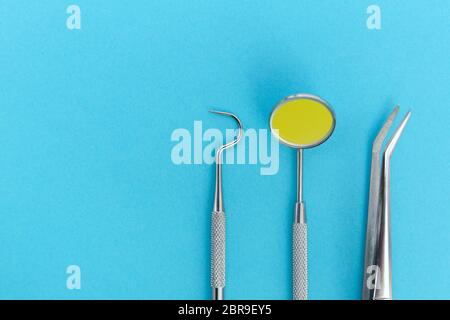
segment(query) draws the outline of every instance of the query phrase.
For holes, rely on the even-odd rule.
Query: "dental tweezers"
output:
[[[380,157],[382,145],[392,124],[399,110],[399,106],[396,106],[379,132],[374,141],[372,149],[370,184],[368,214],[366,237],[364,270],[363,289],[362,296],[363,300],[392,300],[392,272],[391,249],[391,226],[390,222],[391,218],[390,199],[390,166],[392,154],[403,131],[412,113],[408,112],[394,133],[387,145],[383,154],[382,161]]]

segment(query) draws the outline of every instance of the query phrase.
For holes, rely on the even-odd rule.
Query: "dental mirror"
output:
[[[303,187],[302,183],[303,169],[303,150],[320,145],[330,137],[334,130],[336,121],[334,113],[329,104],[319,97],[307,94],[297,94],[283,99],[275,108],[270,117],[270,127],[273,135],[279,139],[283,144],[297,149],[297,201],[295,207],[295,212],[293,228],[293,300],[306,300],[308,295],[307,234],[307,225],[305,211],[305,205],[303,201]]]

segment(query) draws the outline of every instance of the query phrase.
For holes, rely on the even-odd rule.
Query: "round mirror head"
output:
[[[323,100],[313,95],[299,94],[298,95],[290,96],[281,101],[275,108],[272,113],[270,119],[270,127],[272,132],[282,143],[295,148],[309,148],[317,146],[327,140],[331,135],[335,127],[335,118],[334,113],[329,105]]]

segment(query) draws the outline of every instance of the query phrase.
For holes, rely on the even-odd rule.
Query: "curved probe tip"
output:
[[[218,158],[220,161],[220,156],[223,150],[224,150],[233,146],[238,143],[241,139],[243,135],[243,127],[241,122],[239,118],[234,114],[229,112],[210,109],[209,112],[217,114],[222,115],[230,116],[231,117],[237,122],[239,131],[237,137],[233,140],[218,148],[216,155],[216,162]]]

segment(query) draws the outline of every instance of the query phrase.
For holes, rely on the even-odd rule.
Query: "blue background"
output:
[[[401,104],[400,118],[410,108],[413,113],[392,160],[392,186],[393,287],[395,299],[450,298],[449,264],[450,260],[449,163],[450,2],[445,0],[399,1],[376,1],[382,12],[382,31],[367,30],[367,8],[373,1],[120,1],[75,1],[82,11],[82,29],[70,31],[66,26],[68,1],[2,0],[0,12],[0,298],[125,299],[209,299],[209,227],[213,196],[214,167],[210,165],[173,165],[170,154],[175,143],[170,140],[174,128],[192,129],[194,120],[203,120],[204,127],[233,128],[234,122],[206,112],[212,106],[237,113],[247,128],[266,128],[270,111],[283,96],[304,91],[318,95],[330,101],[337,115],[337,127],[329,142],[305,153],[304,191],[309,218],[310,299],[360,299],[372,140],[395,104]],[[228,217],[227,270],[227,297],[231,299],[290,299],[291,216],[295,199],[295,151],[281,146],[279,174],[261,177],[258,165],[229,165],[224,168],[224,193]],[[66,289],[66,268],[73,263],[82,267],[82,290]]]

